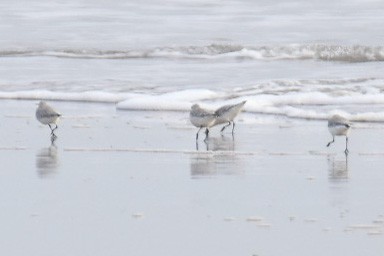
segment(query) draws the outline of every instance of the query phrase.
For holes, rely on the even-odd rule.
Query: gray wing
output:
[[[222,114],[227,112],[236,105],[227,105],[223,106],[218,109],[213,113],[217,116],[223,115]]]
[[[214,114],[217,116],[219,116],[225,113],[230,111],[230,110],[234,108],[241,107],[247,102],[245,101],[235,104],[227,105],[225,105],[216,110]]]
[[[346,121],[329,121],[328,125],[329,127],[344,126],[348,128],[350,128],[350,123],[349,123]]]
[[[212,113],[209,112],[202,109],[199,109],[201,110],[191,112],[192,115],[196,117],[205,117],[212,116]]]

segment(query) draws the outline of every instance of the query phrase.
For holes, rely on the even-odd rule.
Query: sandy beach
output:
[[[382,255],[384,251],[383,241],[384,223],[384,190],[383,183],[384,145],[379,143],[384,135],[383,124],[356,123],[350,137],[350,155],[344,156],[344,138],[336,138],[336,143],[330,148],[324,147],[331,138],[324,121],[293,120],[277,117],[242,113],[238,120],[234,138],[228,132],[222,138],[218,128],[213,128],[207,144],[200,140],[196,150],[195,137],[196,130],[188,121],[188,112],[162,112],[116,111],[115,104],[101,104],[66,102],[50,102],[63,116],[56,133],[58,138],[52,145],[49,138],[49,128],[41,125],[35,120],[36,101],[2,100],[0,106],[1,148],[1,210],[0,254],[5,255],[75,256],[120,255],[317,255]]]

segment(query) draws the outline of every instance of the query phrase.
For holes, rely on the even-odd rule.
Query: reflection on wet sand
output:
[[[190,170],[192,178],[198,178],[214,176],[219,175],[238,175],[244,173],[239,163],[239,159],[236,155],[235,150],[235,142],[233,138],[229,137],[222,136],[220,137],[210,138],[205,142],[204,141],[206,151],[201,150],[195,154],[192,154],[190,160]]]
[[[36,155],[36,166],[37,172],[40,178],[45,178],[55,174],[55,170],[57,169],[58,165],[58,160],[57,147],[55,144],[56,137],[51,137],[51,144],[49,147],[40,149]]]
[[[348,155],[331,155],[329,156],[328,157],[329,179],[332,181],[347,181],[348,179]]]
[[[344,217],[348,212],[349,193],[348,192],[349,189],[348,182],[349,175],[348,170],[348,154],[338,154],[336,155],[329,155],[327,159],[328,165],[328,176],[330,193],[329,200],[330,205],[335,208],[339,210],[340,219]]]
[[[196,144],[196,149],[197,151],[201,150],[210,151],[208,150],[217,151],[234,151],[235,149],[235,140],[233,136],[229,137],[223,136],[219,137],[210,137],[206,140],[201,142],[197,141]],[[199,146],[201,145],[200,144],[205,144],[203,145]]]

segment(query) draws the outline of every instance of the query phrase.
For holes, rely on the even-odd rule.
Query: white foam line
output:
[[[71,119],[75,120],[88,119],[99,119],[104,117],[101,115],[87,115],[85,116],[64,116],[60,118],[63,119]]]
[[[0,147],[0,151],[16,151],[27,150],[27,147]]]
[[[48,91],[49,90],[42,90],[36,91],[28,91],[6,92],[0,92],[0,99],[12,99],[35,100],[46,100],[69,101],[91,102],[112,103],[116,103],[130,98],[133,94],[119,93],[121,94],[95,91],[75,92],[69,92],[65,93]]]
[[[150,153],[173,154],[182,154],[191,155],[196,157],[203,156],[256,156],[254,155],[261,156],[303,156],[314,155],[310,152],[272,152],[250,151],[210,151],[212,150],[204,151],[188,150],[166,149],[144,148],[65,148],[62,150],[69,152],[121,152],[144,153]],[[327,155],[334,155],[332,154],[319,154],[320,156]]]
[[[174,150],[160,149],[148,149],[130,148],[65,148],[64,151],[73,152],[128,152],[147,153],[183,153],[183,151]]]
[[[274,156],[297,156],[306,155],[309,153],[305,152],[270,152],[267,154]]]
[[[31,116],[29,115],[4,115],[4,117],[9,118],[19,118],[23,119],[27,118],[31,118]]]
[[[373,230],[366,233],[369,235],[381,235],[384,233],[380,230]]]
[[[72,128],[79,129],[87,129],[92,128],[90,126],[83,124],[79,124],[75,125],[72,125]]]
[[[384,154],[384,152],[364,152],[362,153],[358,153],[358,155],[363,156],[383,156]]]
[[[322,156],[333,156],[338,154],[336,153],[332,153],[321,151],[311,151],[307,152],[311,155]]]
[[[146,153],[170,153],[174,154],[175,153],[193,155],[225,155],[223,156],[230,155],[259,155],[262,153],[258,152],[252,152],[230,151],[206,151],[184,150],[162,149],[154,149],[132,148],[65,148],[64,151],[71,152],[123,152]]]
[[[352,225],[348,227],[349,229],[356,230],[380,230],[381,228],[381,226],[369,224],[355,224],[357,225]]]
[[[264,221],[264,218],[257,216],[249,216],[251,217],[247,217],[246,220],[248,222],[260,222]]]

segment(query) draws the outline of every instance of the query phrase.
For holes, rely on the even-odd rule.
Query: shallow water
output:
[[[115,1],[109,2],[84,0],[75,2],[49,1],[30,2],[26,1],[5,1],[1,2],[0,49],[0,98],[45,99],[73,101],[114,102],[119,109],[132,110],[187,111],[193,103],[199,102],[213,108],[225,103],[249,100],[244,110],[254,113],[276,114],[294,118],[324,119],[335,111],[343,114],[355,121],[384,121],[384,114],[381,110],[384,103],[381,93],[383,89],[383,35],[380,29],[384,23],[382,14],[384,6],[380,1],[291,1],[165,1]]]

